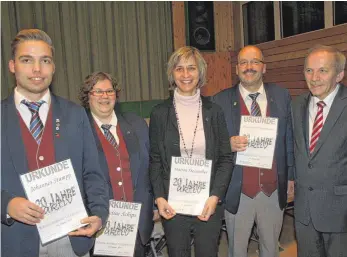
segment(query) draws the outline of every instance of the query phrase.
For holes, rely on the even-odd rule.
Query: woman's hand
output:
[[[159,213],[162,217],[168,220],[172,218],[176,215],[176,212],[174,210],[163,197],[160,197],[156,199],[156,203],[158,207]]]
[[[201,215],[198,216],[198,220],[199,219],[202,221],[208,221],[211,215],[213,215],[215,212],[216,207],[218,203],[219,198],[216,196],[210,196],[207,200],[205,204],[204,208]]]

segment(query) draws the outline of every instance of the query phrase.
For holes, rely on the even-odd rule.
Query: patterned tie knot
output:
[[[318,108],[323,109],[326,105],[324,101],[321,101],[317,102],[317,104]]]
[[[104,131],[105,133],[109,132],[109,131],[112,126],[111,124],[104,124],[102,125],[101,126],[101,127]]]
[[[26,100],[22,100],[22,103],[26,105],[28,107],[32,114],[34,114],[38,112],[40,107],[41,107],[41,105],[46,101],[41,100],[37,102],[30,102]]]
[[[118,145],[115,138],[111,132],[110,129],[113,126],[109,124],[103,124],[102,126],[101,124],[101,128],[104,130],[104,134],[106,138],[111,145],[116,148],[118,147]]]
[[[32,115],[30,122],[29,128],[31,133],[33,137],[36,141],[39,146],[40,143],[42,138],[43,132],[43,127],[44,127],[39,115],[39,109],[44,102],[43,100],[36,102],[31,102],[24,100],[22,100],[21,103],[25,104],[29,109]]]
[[[257,97],[261,94],[258,92],[257,93],[249,94],[249,97],[254,101],[256,101]]]

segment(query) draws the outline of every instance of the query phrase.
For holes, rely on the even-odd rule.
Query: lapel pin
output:
[[[55,135],[58,139],[60,136],[59,132],[60,128],[60,119],[58,118],[56,118],[56,125],[55,129],[56,129]]]
[[[237,102],[234,102],[233,105],[236,106],[237,104]]]

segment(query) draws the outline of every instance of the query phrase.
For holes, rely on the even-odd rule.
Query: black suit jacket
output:
[[[130,161],[130,169],[132,174],[133,190],[133,196],[134,202],[142,203],[138,230],[143,246],[147,243],[150,238],[153,228],[153,211],[154,201],[148,174],[149,156],[149,148],[148,127],[144,119],[133,113],[121,113],[117,104],[115,110],[119,125],[123,135],[129,155]],[[108,182],[109,192],[109,199],[114,199],[113,194],[112,186],[109,175],[109,171],[105,155],[94,125],[94,119],[89,109],[87,112],[99,154],[99,162],[102,169]]]
[[[150,176],[155,198],[162,197],[167,199],[168,195],[170,174],[171,156],[181,156],[180,149],[180,141],[178,127],[173,104],[173,98],[171,97],[159,105],[155,106],[151,114],[150,123]],[[212,160],[212,166],[210,190],[210,195],[216,195],[221,201],[224,197],[231,177],[233,165],[233,161],[228,133],[223,112],[219,106],[210,102],[206,97],[201,97],[202,101],[202,112],[203,122],[206,144],[206,150],[205,155],[206,159]]]

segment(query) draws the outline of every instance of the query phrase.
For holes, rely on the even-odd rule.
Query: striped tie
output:
[[[309,151],[310,149],[310,154],[312,154],[315,148],[321,132],[323,125],[323,108],[324,108],[326,104],[322,101],[319,101],[317,104],[318,107],[317,114],[314,121],[311,138],[310,142],[310,146]]]
[[[30,131],[33,137],[36,141],[38,145],[40,144],[42,137],[43,131],[43,127],[44,127],[39,115],[39,109],[44,102],[43,100],[42,100],[38,102],[29,102],[25,100],[22,100],[22,103],[26,105],[29,109],[32,115],[30,122]]]
[[[104,124],[100,127],[104,130],[104,134],[106,138],[113,147],[117,148],[117,146],[118,146],[116,141],[115,138],[110,131],[110,128],[113,126],[109,124]]]
[[[251,110],[251,115],[254,116],[261,116],[261,111],[259,105],[256,100],[260,93],[256,92],[258,93],[250,94],[249,93],[249,97],[252,99]]]

